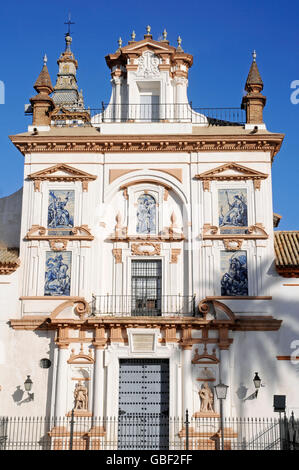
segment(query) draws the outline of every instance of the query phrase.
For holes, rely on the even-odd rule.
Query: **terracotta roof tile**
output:
[[[299,268],[299,231],[275,231],[274,234],[274,245],[276,257],[276,266],[279,268],[295,267]]]
[[[257,63],[254,61],[253,61],[247,78],[246,85],[259,85],[263,86],[263,82],[260,74],[258,68]]]
[[[6,264],[19,264],[18,251],[18,249],[0,248],[0,263],[1,265]]]

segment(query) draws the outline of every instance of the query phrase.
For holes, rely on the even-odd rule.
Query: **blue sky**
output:
[[[43,54],[47,53],[49,71],[54,84],[56,77],[58,56],[64,48],[65,22],[69,11],[75,24],[72,28],[72,49],[79,63],[78,76],[79,87],[83,89],[85,105],[96,108],[110,99],[110,75],[104,57],[117,49],[117,41],[120,35],[126,45],[134,28],[137,40],[142,39],[147,25],[151,25],[153,38],[158,39],[165,27],[171,44],[175,45],[179,34],[182,38],[182,48],[194,56],[194,64],[190,72],[188,94],[194,106],[209,107],[238,107],[241,102],[244,86],[251,62],[251,52],[256,49],[258,66],[264,82],[264,94],[268,98],[264,114],[268,130],[286,134],[283,145],[273,164],[273,193],[274,211],[283,216],[279,229],[299,230],[299,185],[298,138],[299,106],[291,103],[291,82],[299,79],[299,50],[298,43],[299,1],[252,0],[248,2],[215,0],[211,2],[171,0],[143,2],[129,0],[108,2],[56,1],[47,2],[18,0],[1,5],[0,32],[1,54],[0,79],[5,85],[5,104],[0,104],[0,152],[1,164],[0,197],[9,195],[22,186],[23,172],[23,157],[9,141],[8,135],[26,131],[30,118],[24,116],[24,106],[34,94],[33,85],[41,69]]]

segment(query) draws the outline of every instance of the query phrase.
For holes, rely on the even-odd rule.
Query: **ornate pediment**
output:
[[[151,34],[145,35],[143,40],[137,41],[133,40],[129,41],[128,45],[122,47],[122,41],[119,43],[120,45],[119,49],[115,52],[106,56],[106,61],[108,66],[112,71],[114,67],[126,67],[127,70],[136,71],[138,66],[138,59],[143,57],[143,55],[148,53],[154,55],[158,58],[159,63],[155,64],[158,68],[159,71],[164,70],[170,70],[171,66],[177,66],[184,64],[188,68],[192,67],[193,59],[192,55],[185,53],[181,47],[170,46],[168,41],[166,39],[159,41],[153,40]],[[176,70],[173,70],[172,74],[176,75]],[[187,70],[183,75],[187,75]]]
[[[195,175],[195,178],[203,181],[204,190],[210,190],[210,181],[215,181],[246,180],[253,180],[254,182],[255,189],[260,189],[260,184],[262,179],[266,179],[268,175],[236,163],[231,162],[212,169],[197,175]]]
[[[68,241],[79,240],[86,240],[91,241],[95,238],[91,233],[89,227],[85,225],[74,227],[69,230],[64,230],[60,229],[56,231],[37,225],[33,225],[24,238],[27,240],[45,240],[49,241],[50,246],[53,251],[62,251],[66,249]]]
[[[169,45],[167,41],[159,42],[152,39],[146,39],[136,42],[132,42],[128,45],[122,48],[122,52],[125,53],[139,53],[141,54],[145,49],[150,50],[163,53],[174,53],[175,51],[175,47]]]
[[[28,175],[28,179],[30,179],[34,181],[35,190],[38,191],[40,190],[40,185],[41,181],[57,181],[61,182],[78,181],[82,181],[82,186],[84,191],[88,191],[88,183],[94,180],[98,177],[95,176],[66,164],[61,163]]]
[[[264,227],[262,223],[255,223],[257,224],[247,227],[243,227],[242,233],[233,232],[229,233],[221,232],[219,227],[208,224],[203,225],[202,235],[202,239],[210,240],[213,239],[223,240],[226,250],[233,251],[237,250],[241,248],[240,240],[247,239],[268,239],[269,236]],[[229,227],[229,229],[234,229],[234,227]]]

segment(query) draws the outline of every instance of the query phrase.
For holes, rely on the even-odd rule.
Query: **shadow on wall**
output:
[[[0,199],[0,240],[6,247],[11,248],[15,248],[19,247],[20,241],[21,218],[22,210],[22,203],[23,187],[16,192],[9,196]]]
[[[278,361],[277,356],[284,356],[288,357],[293,355],[292,342],[296,342],[299,351],[299,324],[297,320],[299,316],[299,310],[298,293],[296,298],[296,287],[284,287],[283,284],[298,283],[298,279],[285,279],[277,273],[274,260],[268,258],[260,265],[258,274],[263,280],[263,290],[273,297],[265,312],[262,308],[257,310],[258,300],[246,299],[246,309],[242,311],[233,308],[231,300],[228,304],[236,316],[267,316],[283,321],[278,331],[242,331],[230,332],[229,336],[235,339],[231,346],[232,356],[230,365],[235,379],[235,387],[232,391],[232,398],[236,404],[237,416],[241,417],[248,414],[248,407],[244,408],[246,402],[254,414],[255,402],[258,406],[253,380],[254,373],[258,370],[262,381],[263,393],[271,409],[273,395],[282,393],[287,395],[287,404],[290,396],[289,407],[293,407],[296,394],[295,385],[299,372],[299,364],[294,364],[289,361]],[[206,286],[203,279],[200,291],[205,292]],[[224,297],[220,301],[227,304]],[[292,289],[290,295],[287,289]],[[216,272],[213,279],[217,279]],[[269,410],[265,410],[266,415]]]

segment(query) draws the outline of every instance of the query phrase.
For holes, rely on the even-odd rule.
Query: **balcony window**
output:
[[[142,121],[149,122],[158,122],[159,120],[159,95],[155,95],[150,93],[146,94],[140,94],[140,118]]]
[[[132,260],[132,315],[157,315],[161,315],[161,260]]]

